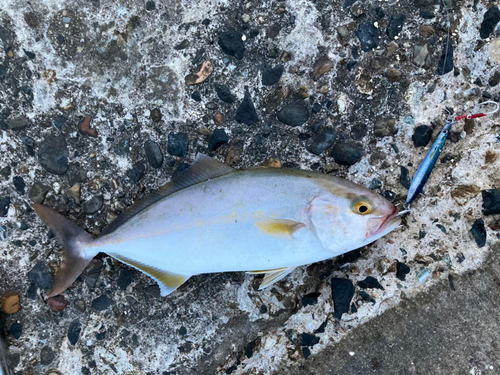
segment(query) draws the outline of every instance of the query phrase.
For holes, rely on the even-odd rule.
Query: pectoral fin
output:
[[[260,230],[267,234],[272,236],[279,237],[291,238],[294,233],[305,226],[305,224],[300,222],[295,221],[286,219],[274,219],[272,220],[265,220],[259,221],[255,224]]]
[[[190,276],[182,275],[166,271],[134,261],[130,259],[124,257],[112,255],[117,259],[141,271],[149,276],[155,280],[158,284],[161,292],[161,296],[164,297],[170,294],[174,291],[186,281],[188,280]]]
[[[259,287],[259,291],[269,286],[282,279],[294,270],[297,267],[286,267],[282,268],[274,269],[270,270],[250,271],[246,273],[253,274],[260,274],[265,273],[265,276],[260,286]]]

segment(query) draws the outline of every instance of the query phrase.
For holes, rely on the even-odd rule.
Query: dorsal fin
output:
[[[179,176],[175,177],[168,183],[158,189],[146,197],[130,206],[107,227],[102,231],[101,235],[109,234],[115,230],[135,215],[156,202],[178,191],[201,182],[227,174],[235,170],[232,168],[211,158],[206,155],[199,153],[196,159],[190,167]]]

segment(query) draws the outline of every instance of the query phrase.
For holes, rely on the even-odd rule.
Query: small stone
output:
[[[396,269],[396,276],[399,280],[404,281],[405,281],[406,275],[410,272],[410,268],[405,264],[400,262],[397,262]]]
[[[447,36],[443,43],[443,50],[440,58],[438,64],[437,75],[443,75],[453,71],[453,47],[451,41]]]
[[[64,295],[56,295],[58,296],[50,297],[49,300],[49,307],[52,311],[57,312],[61,312],[65,310],[65,309],[69,304],[69,302],[65,299]]]
[[[194,91],[191,95],[191,97],[194,101],[199,102],[201,102],[202,98],[201,99],[201,95],[199,91]]]
[[[13,184],[16,189],[20,194],[24,194],[25,192],[25,186],[26,186],[23,178],[19,176],[15,176],[14,178],[13,176]]]
[[[359,293],[359,297],[360,295],[362,301],[367,302],[374,304],[376,303],[375,299],[370,295],[366,292],[364,291],[360,291]]]
[[[263,163],[262,162],[262,166],[272,168],[282,168],[282,164],[280,160],[272,158],[270,158]]]
[[[255,123],[258,119],[256,111],[250,94],[249,90],[247,86],[245,86],[245,95],[236,112],[235,121],[243,123],[247,125],[251,125]]]
[[[302,346],[311,347],[319,343],[320,339],[320,338],[314,335],[304,332],[301,336],[301,344]]]
[[[392,41],[391,42],[387,44],[386,49],[386,53],[387,57],[389,57],[393,55],[397,50],[399,47],[399,46],[396,42]]]
[[[82,206],[83,210],[86,214],[90,215],[95,213],[101,209],[103,205],[104,199],[102,195],[94,195],[92,198],[84,202]]]
[[[217,129],[209,136],[208,143],[208,148],[213,151],[214,150],[221,146],[229,141],[229,138],[226,133],[224,129]]]
[[[4,217],[7,216],[10,205],[10,196],[5,196],[7,197],[0,197],[0,217]]]
[[[22,329],[23,329],[22,325],[16,322],[12,324],[9,330],[9,332],[15,339],[19,339],[21,337],[22,333]]]
[[[431,127],[426,125],[421,125],[417,127],[416,127],[412,136],[412,139],[415,147],[422,147],[426,146],[429,142],[431,138],[433,132]]]
[[[61,130],[63,126],[66,122],[67,121],[67,117],[61,115],[57,115],[59,116],[56,116],[53,122],[53,125],[60,130]]]
[[[93,259],[87,268],[87,275],[85,279],[85,282],[91,289],[95,287],[103,266],[103,261],[99,259]]]
[[[38,161],[45,170],[56,175],[62,175],[67,171],[68,165],[68,153],[67,144],[64,136],[52,136],[48,135],[44,140],[40,146],[38,153]]]
[[[277,114],[277,117],[279,121],[287,125],[295,127],[295,126],[299,126],[305,123],[309,118],[309,112],[306,106],[301,102],[290,102],[280,109]]]
[[[14,291],[6,291],[2,296],[1,302],[3,311],[7,314],[14,314],[20,311],[21,310],[20,297],[19,293],[18,293]]]
[[[82,329],[82,326],[78,319],[73,321],[72,321],[69,327],[67,336],[69,341],[71,345],[75,345],[77,342]]]
[[[145,174],[146,170],[144,163],[140,162],[136,162],[132,167],[132,169],[129,169],[126,173],[127,177],[131,179],[131,180],[135,182],[139,182]]]
[[[179,330],[179,334],[182,336],[186,335],[187,331],[187,329],[183,326],[181,326]]]
[[[8,119],[7,122],[7,126],[8,124],[10,130],[19,131],[25,129],[29,124],[29,120],[25,117],[19,117],[21,118],[16,118]]]
[[[492,150],[487,150],[485,154],[485,162],[486,164],[490,164],[494,162],[498,159],[499,155],[499,154]]]
[[[188,163],[182,162],[184,163],[180,163],[177,168],[173,171],[172,175],[172,179],[180,175],[189,168],[190,165]]]
[[[384,290],[384,289],[377,279],[371,276],[368,276],[367,278],[359,282],[358,281],[358,286],[363,289],[379,289]]]
[[[390,272],[395,272],[396,270],[396,265],[393,261],[388,258],[384,257],[384,258],[379,259],[377,263],[377,267],[379,271],[382,275],[386,275]]]
[[[388,136],[392,136],[396,134],[397,130],[395,125],[396,121],[393,119],[389,119],[391,120],[380,120],[375,123],[374,128],[374,135],[377,137],[382,138]]]
[[[189,45],[189,41],[186,39],[184,39],[184,40],[175,46],[174,47],[175,50],[182,50],[188,47]]]
[[[161,121],[162,117],[162,114],[159,108],[154,108],[150,113],[150,119],[154,122],[156,123]]]
[[[81,312],[85,312],[86,308],[86,304],[84,300],[80,299],[78,299],[74,301],[74,305],[77,310]]]
[[[44,289],[49,289],[52,283],[53,277],[48,267],[44,262],[40,261],[28,272],[28,279],[35,284],[40,287]]]
[[[81,187],[80,183],[76,183],[70,188],[66,190],[67,194],[72,198],[73,198],[76,203],[79,204],[81,203],[80,196],[81,198]]]
[[[55,359],[55,355],[52,349],[48,346],[44,346],[41,350],[40,355],[40,363],[45,366],[50,364]]]
[[[334,159],[337,164],[349,166],[354,164],[358,162],[365,154],[364,150],[362,147],[355,144],[343,142],[338,142],[333,148],[331,155]]]
[[[224,117],[223,113],[219,112],[215,114],[214,115],[214,121],[216,125],[222,125],[224,122]]]
[[[500,189],[490,189],[481,191],[482,195],[483,202],[482,206],[484,215],[495,215],[500,214]]]
[[[250,15],[245,13],[241,16],[243,22],[248,23],[250,20]]]
[[[416,45],[414,47],[414,60],[413,60],[416,66],[421,67],[425,67],[425,68],[429,67],[431,62],[427,44],[423,45],[424,46]]]
[[[339,320],[341,320],[343,314],[349,311],[350,304],[355,292],[355,288],[351,280],[346,279],[336,278],[332,278],[331,280],[332,296],[334,304],[335,317]]]
[[[402,72],[394,68],[390,68],[385,74],[386,77],[389,81],[394,82],[398,82],[401,80],[402,76]]]
[[[203,83],[212,73],[214,69],[213,65],[209,60],[205,61],[195,69],[195,72],[188,74],[185,78],[185,84],[188,85],[192,86],[193,85],[197,85]]]
[[[370,183],[368,187],[370,190],[374,190],[378,189],[382,187],[382,182],[379,180],[375,178],[370,182]]]
[[[425,19],[431,19],[435,18],[435,14],[432,12],[421,10],[420,12],[420,16]]]
[[[379,44],[380,30],[371,23],[366,23],[364,24],[360,24],[356,33],[357,36],[361,44],[361,49],[365,52],[371,51],[371,50],[376,48]]]
[[[221,48],[223,52],[240,60],[243,58],[245,50],[244,41],[243,43],[242,36],[243,36],[240,32],[234,31],[229,31],[219,34],[218,43]]]
[[[147,11],[151,11],[155,10],[155,2],[151,0],[150,0],[146,2],[146,9]]]
[[[268,86],[272,85],[278,82],[279,82],[284,70],[284,66],[283,65],[279,65],[275,67],[267,67],[263,69],[262,74],[262,84]]]
[[[302,297],[302,305],[305,307],[309,305],[315,305],[318,303],[318,299],[321,294],[316,292],[314,293],[310,293]]]
[[[340,26],[336,28],[336,30],[338,34],[340,39],[344,39],[349,33],[349,31],[346,27],[342,26]]]
[[[163,162],[163,155],[159,146],[156,142],[149,140],[145,142],[144,147],[146,155],[148,161],[151,166],[152,167],[157,169],[161,167]]]
[[[500,11],[498,7],[494,6],[485,12],[483,20],[481,24],[480,31],[480,38],[484,39],[488,38],[500,20]]]
[[[313,72],[311,73],[311,77],[314,81],[318,81],[321,77],[323,75],[328,72],[332,70],[334,65],[332,61],[326,56],[321,56],[313,65]]]
[[[226,103],[231,104],[234,102],[234,97],[231,92],[228,86],[227,86],[223,84],[215,83],[214,87],[215,87],[216,92],[220,100]]]
[[[98,134],[95,128],[92,128],[90,124],[92,117],[90,116],[86,116],[83,121],[80,122],[78,126],[79,131],[81,135],[86,135],[95,138],[97,138]]]
[[[481,190],[478,186],[472,185],[459,185],[458,187],[454,189],[451,193],[451,195],[453,199],[458,205],[462,206],[475,197],[481,192]]]
[[[187,155],[189,146],[189,138],[187,133],[179,132],[170,132],[168,135],[168,143],[167,152],[171,155],[175,156],[184,157]]]
[[[494,231],[499,232],[500,232],[500,219],[494,221],[489,224],[489,228]]]
[[[337,131],[332,128],[327,128],[315,136],[310,138],[306,146],[307,151],[312,153],[318,155],[322,154],[325,150],[331,146],[335,140],[337,136]]]
[[[279,33],[281,29],[281,26],[278,24],[271,24],[266,30],[266,38],[274,39]]]
[[[434,28],[430,25],[427,25],[423,24],[420,26],[419,33],[422,37],[427,38],[434,34],[435,32]]]
[[[117,286],[122,290],[126,290],[129,285],[131,284],[133,275],[132,271],[128,269],[121,269],[119,275],[117,282]]]
[[[406,167],[402,166],[400,167],[401,171],[400,180],[401,185],[407,189],[409,189],[411,184],[411,180],[410,176],[409,171]]]
[[[11,167],[7,165],[8,166],[3,167],[0,171],[0,176],[1,176],[5,179],[9,178],[9,177],[11,174]]]
[[[394,201],[396,197],[396,193],[392,191],[388,190],[387,190],[382,193],[382,194],[389,202],[393,202]]]
[[[488,82],[489,85],[493,87],[497,85],[500,81],[500,72],[498,71],[496,71],[490,78]]]
[[[107,309],[113,305],[114,301],[107,296],[105,295],[101,295],[101,296],[97,298],[92,301],[92,308],[93,308],[98,311],[103,311]]]
[[[406,18],[407,17],[403,14],[400,14],[396,15],[392,15],[390,19],[386,29],[386,33],[387,35],[390,39],[394,39],[401,31],[405,22]]]
[[[34,300],[37,298],[37,288],[35,284],[34,283],[30,283],[30,285],[28,289],[26,294],[29,299]]]

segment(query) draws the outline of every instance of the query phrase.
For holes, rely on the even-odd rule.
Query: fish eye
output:
[[[369,214],[372,210],[371,206],[368,202],[364,201],[357,201],[354,205],[354,210],[357,214],[364,215]]]

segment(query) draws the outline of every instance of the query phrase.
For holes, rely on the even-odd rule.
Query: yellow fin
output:
[[[295,269],[295,267],[287,267],[283,268],[278,268],[278,269],[263,271],[265,272],[265,276],[260,286],[259,285],[259,290],[261,290],[269,286],[282,279]],[[257,271],[254,271],[250,273],[257,273]]]
[[[280,237],[284,237],[291,238],[294,233],[301,228],[305,227],[305,224],[296,221],[285,219],[275,219],[273,220],[264,220],[256,222],[256,226],[265,233],[272,236]]]
[[[141,271],[149,276],[155,280],[158,284],[161,292],[161,296],[164,297],[176,290],[182,284],[189,279],[190,276],[176,274],[158,269],[132,260],[121,256],[112,255],[117,259]]]

